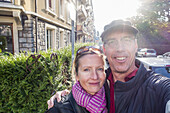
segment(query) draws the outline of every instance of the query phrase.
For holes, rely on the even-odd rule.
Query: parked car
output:
[[[140,57],[156,57],[156,53],[157,54],[155,50],[154,49],[150,49],[144,48],[145,49],[140,49],[142,50],[138,51],[137,55]]]
[[[138,48],[136,54],[137,57],[138,55],[138,54],[142,48]]]
[[[167,77],[170,78],[170,59],[169,58],[167,59],[162,59],[155,57],[147,57],[143,58],[136,58],[145,65],[143,66],[147,68],[145,69],[151,70],[162,75]]]
[[[170,52],[167,52],[162,55],[158,55],[157,58],[170,58]]]

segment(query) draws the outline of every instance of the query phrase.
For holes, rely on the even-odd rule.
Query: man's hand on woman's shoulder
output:
[[[48,106],[48,109],[52,108],[54,105],[54,101],[56,98],[59,103],[61,101],[61,97],[66,95],[70,93],[70,91],[66,89],[65,90],[56,92],[47,102]]]

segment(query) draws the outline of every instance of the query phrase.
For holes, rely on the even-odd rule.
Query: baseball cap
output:
[[[103,41],[105,36],[106,37],[109,33],[116,31],[120,31],[124,32],[124,31],[133,33],[135,36],[138,32],[138,30],[134,27],[132,25],[130,21],[119,20],[115,20],[113,21],[109,24],[104,27],[104,30],[102,34],[101,35]]]

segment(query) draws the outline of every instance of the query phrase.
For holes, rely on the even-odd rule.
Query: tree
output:
[[[154,44],[158,46],[158,44],[161,45],[170,45],[170,40],[169,33],[168,29],[170,28],[170,18],[169,14],[170,10],[169,6],[170,2],[167,0],[140,0],[142,4],[141,3],[141,7],[138,10],[138,15],[134,17],[130,18],[130,19],[135,26],[139,29],[140,32],[142,37],[146,39],[146,42],[153,42],[150,44]]]

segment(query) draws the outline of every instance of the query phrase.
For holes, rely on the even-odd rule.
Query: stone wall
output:
[[[64,37],[63,35],[64,41],[64,46],[67,46],[67,33],[65,29],[64,31]]]
[[[18,32],[19,46],[19,51],[21,52],[26,51],[35,52],[35,47],[34,49],[35,44],[34,43],[33,28],[33,21],[31,18],[30,20],[26,20],[25,23],[23,30],[19,30]]]
[[[36,50],[36,41],[35,20],[33,17],[32,19],[26,20],[24,26],[23,30],[20,30],[18,31],[19,35],[18,34],[19,38],[19,49],[20,47],[19,51],[21,52],[26,51],[35,52]],[[37,47],[38,51],[45,51],[45,22],[39,20],[38,23],[37,34],[38,32],[37,37]]]
[[[64,34],[64,38],[65,46],[68,46],[70,44],[70,40],[71,32],[67,30],[65,30]],[[69,34],[68,35],[68,33],[69,33]]]
[[[56,49],[59,49],[59,45],[60,47],[59,42],[60,41],[59,38],[60,34],[59,29],[57,26],[56,33]]]
[[[46,50],[45,41],[45,22],[39,20],[38,23],[38,29],[37,27],[38,31],[38,41],[37,39],[38,45],[38,51],[41,51],[39,50],[44,51]]]
[[[33,18],[30,19],[25,21],[24,28],[25,29],[21,30],[18,31],[19,35],[18,34],[19,38],[19,51],[21,52],[25,51],[36,52],[36,36],[35,23],[35,19]],[[45,43],[46,39],[45,40],[46,36],[45,33],[46,28],[45,30],[45,23],[47,23],[41,20],[38,20],[37,35],[37,51],[45,51],[46,49],[46,41]],[[67,30],[64,30],[63,39],[64,37],[64,46],[68,46],[70,43],[70,41],[71,31]],[[56,46],[56,49],[59,49],[60,47],[60,41],[59,36],[60,38],[60,32],[59,30],[60,28],[54,25],[56,28],[56,34],[54,38],[56,38],[56,43],[55,41],[56,45],[55,43]],[[70,33],[70,35],[67,34]]]

